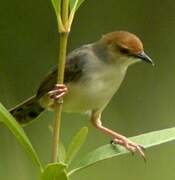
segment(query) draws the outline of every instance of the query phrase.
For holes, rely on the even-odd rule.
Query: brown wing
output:
[[[83,50],[83,46],[80,50],[80,52],[76,50],[71,53],[67,58],[65,66],[64,82],[66,85],[66,83],[75,81],[79,80],[83,71],[83,68],[86,61],[86,51],[81,51],[82,48]],[[46,76],[44,80],[41,84],[37,92],[37,97],[39,98],[44,95],[48,92],[53,89],[55,84],[56,84],[57,80],[57,69],[55,66],[50,73]]]

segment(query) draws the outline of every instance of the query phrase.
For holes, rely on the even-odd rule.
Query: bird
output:
[[[58,101],[63,98],[64,99],[63,108],[63,112],[74,113],[89,114],[90,120],[95,128],[112,138],[112,142],[120,145],[132,152],[138,152],[143,157],[145,157],[144,148],[140,145],[133,142],[123,135],[112,130],[103,125],[101,119],[102,113],[114,95],[118,90],[125,76],[129,66],[138,62],[145,62],[154,65],[152,59],[145,53],[142,41],[134,34],[127,31],[114,31],[104,35],[98,40],[96,42],[84,45],[74,50],[67,55],[65,64],[64,83],[62,84],[57,84],[57,67],[54,67],[46,76],[40,85],[35,95],[26,100],[10,110],[9,111],[20,124],[24,125],[28,124],[38,117],[44,110],[54,110],[56,101]]]

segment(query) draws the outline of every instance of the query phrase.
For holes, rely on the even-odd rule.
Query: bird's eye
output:
[[[130,53],[129,49],[125,48],[120,48],[120,52],[123,54],[129,54]]]

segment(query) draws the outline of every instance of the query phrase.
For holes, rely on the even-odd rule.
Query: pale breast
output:
[[[90,70],[87,69],[88,73],[85,72],[84,77],[82,77],[80,81],[75,83],[70,83],[67,85],[69,90],[69,92],[64,99],[63,111],[68,112],[84,112],[89,111],[93,109],[101,109],[105,107],[108,103],[119,87],[124,77],[125,73],[126,72],[122,69],[107,65],[103,63],[99,64],[95,68],[95,64],[90,63],[92,64],[91,65],[86,67],[90,69]],[[91,67],[89,66],[93,66],[93,68]]]

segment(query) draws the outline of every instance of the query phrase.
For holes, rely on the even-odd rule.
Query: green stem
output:
[[[64,82],[64,73],[66,56],[67,46],[68,37],[68,33],[66,25],[68,20],[68,16],[69,12],[68,13],[69,7],[68,9],[69,1],[70,0],[63,0],[62,3],[62,20],[64,27],[64,31],[60,32],[59,48],[58,67],[58,72],[57,83],[59,84],[63,84]],[[62,107],[62,100],[64,99],[61,99],[57,104],[56,102],[55,117],[53,128],[53,133],[52,152],[52,156],[51,161],[53,162],[57,162],[58,156],[58,147],[60,136],[61,117]]]
[[[68,24],[69,12],[69,0],[62,0],[62,21],[65,26],[66,26],[67,22]]]

